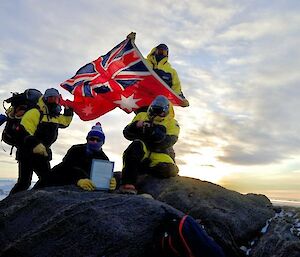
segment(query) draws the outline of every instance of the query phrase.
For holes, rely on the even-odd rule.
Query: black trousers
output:
[[[153,167],[149,167],[150,161],[149,159],[143,159],[145,154],[141,141],[135,139],[128,147],[123,154],[123,160],[122,179],[121,184],[136,184],[138,175],[143,174],[150,174],[153,176],[161,178],[167,178],[177,176],[178,172],[178,168],[175,164],[169,163],[165,163],[163,162],[159,163]],[[174,156],[170,154],[171,158]]]
[[[63,163],[59,163],[59,164],[53,167],[50,172],[48,179],[46,180],[41,181],[38,186],[39,188],[51,186],[59,186],[77,184],[78,180],[81,179],[89,178],[90,177],[88,172],[87,172],[83,169],[79,167],[68,167]]]
[[[48,157],[46,157],[36,154],[30,154],[26,153],[28,154],[23,154],[22,157],[18,158],[19,164],[18,163],[19,169],[18,171],[19,175],[17,182],[10,192],[10,194],[13,194],[21,191],[26,190],[30,187],[33,173],[34,172],[36,173],[39,179],[39,180],[35,186],[35,188],[39,188],[39,183],[43,183],[48,180],[50,172],[50,162]]]

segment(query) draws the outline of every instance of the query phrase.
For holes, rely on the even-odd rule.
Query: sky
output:
[[[109,1],[93,0],[86,1],[80,0],[1,0],[0,5],[0,100],[10,97],[10,92],[21,92],[28,88],[37,88],[43,92],[50,87],[58,88],[64,98],[72,99],[73,95],[59,87],[60,83],[73,76],[80,67],[106,53],[117,44],[125,39],[130,32],[136,32],[136,45],[145,57],[152,48],[160,43],[169,45],[169,61],[178,73],[183,91],[190,104],[188,108],[175,107],[175,113],[181,129],[179,140],[175,146],[176,159],[181,175],[207,180],[242,193],[262,193],[273,199],[300,200],[300,85],[300,15],[300,2],[296,0],[231,0],[161,0],[157,3],[145,0],[138,1],[122,0]],[[101,122],[106,136],[106,142],[103,148],[111,160],[115,162],[115,170],[122,170],[122,153],[130,143],[122,134],[123,129],[135,116],[116,109],[95,120],[82,122],[76,114],[69,128],[60,130],[58,139],[52,147],[54,153],[52,165],[58,164],[71,145],[85,142],[86,134],[97,121]],[[10,147],[1,142],[0,153],[0,178],[18,178],[17,161],[9,155]],[[5,113],[1,105],[0,113]]]

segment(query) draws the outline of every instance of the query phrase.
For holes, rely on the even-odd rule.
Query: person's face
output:
[[[93,151],[99,151],[104,143],[99,137],[95,136],[91,136],[87,138],[88,149],[92,150]]]
[[[52,104],[56,104],[57,106],[60,102],[60,98],[57,96],[51,96],[47,98],[47,103]]]
[[[14,112],[16,117],[22,117],[26,111],[26,106],[21,106],[23,105],[16,107],[15,111]]]
[[[91,143],[99,143],[101,141],[99,137],[95,136],[92,136],[88,138],[88,142]]]
[[[160,56],[164,56],[164,57],[168,55],[168,51],[163,49],[156,49],[155,55]]]

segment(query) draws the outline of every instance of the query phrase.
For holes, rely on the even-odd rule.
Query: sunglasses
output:
[[[151,106],[153,107],[150,107],[149,111],[149,115],[152,117],[158,116],[161,117],[166,117],[167,115],[167,110],[165,108],[161,107]]]
[[[100,138],[96,137],[90,137],[89,136],[88,141],[95,141],[100,142],[101,141]]]

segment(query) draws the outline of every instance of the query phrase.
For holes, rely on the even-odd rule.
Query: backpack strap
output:
[[[40,124],[43,118],[44,114],[40,107],[41,106],[36,105],[32,108],[30,109],[34,109],[34,108],[38,110],[40,114],[39,120],[39,124]]]
[[[40,124],[43,118],[44,114],[40,108],[41,107],[37,106],[35,107],[39,110],[40,114],[39,122]]]
[[[194,257],[194,256],[188,244],[187,243],[183,234],[183,229],[184,223],[186,219],[188,216],[189,215],[184,215],[180,221],[178,229],[179,229],[179,233],[181,240],[188,255],[186,256],[193,257]]]
[[[175,246],[176,243],[174,239],[176,238],[172,237],[172,235],[169,235],[168,238],[168,245],[173,253],[175,255],[179,257],[181,256],[179,252],[177,250]]]

